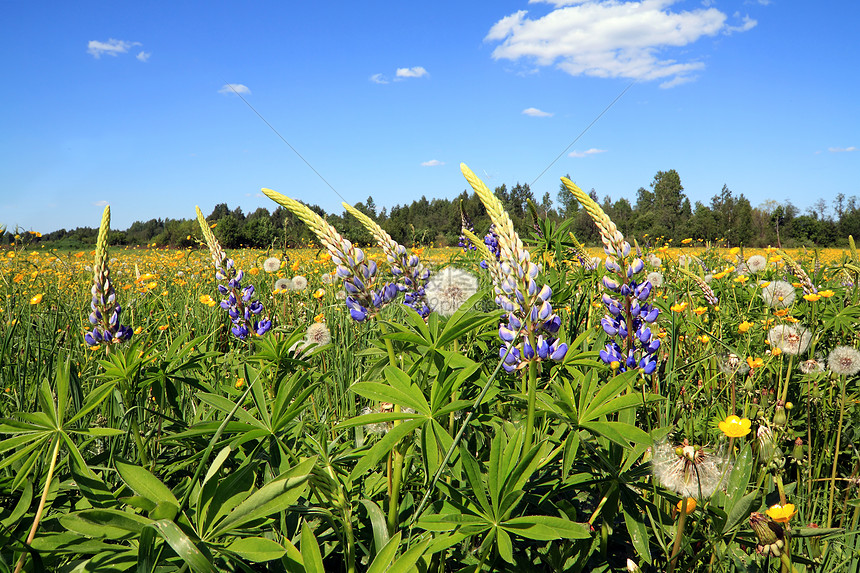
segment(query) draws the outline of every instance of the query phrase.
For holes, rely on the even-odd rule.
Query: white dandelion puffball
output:
[[[325,346],[331,342],[331,333],[325,324],[321,323],[313,323],[307,328],[305,336],[305,342],[308,344],[315,344],[318,346]]]
[[[472,296],[478,291],[478,279],[470,273],[452,266],[448,266],[439,272],[433,274],[431,279],[427,283],[425,287],[425,299],[430,309],[445,317],[450,317]]]
[[[746,262],[747,267],[750,273],[758,273],[764,271],[767,265],[767,261],[765,257],[761,255],[752,255]]]
[[[663,486],[686,498],[706,499],[710,497],[719,489],[726,487],[726,479],[731,469],[731,464],[726,456],[704,451],[703,447],[696,447],[688,444],[686,440],[678,447],[666,442],[655,445],[653,449],[652,468],[653,474]]]
[[[768,341],[772,347],[778,348],[784,353],[790,355],[799,355],[806,351],[811,341],[811,334],[807,329],[790,325],[779,325],[769,329],[767,337]]]
[[[274,286],[274,290],[286,291],[292,289],[292,281],[287,278],[280,278],[275,282]]]
[[[823,363],[821,359],[809,359],[801,362],[798,367],[800,371],[804,374],[811,374],[821,372],[825,369]]]
[[[793,286],[789,283],[785,281],[772,281],[761,290],[761,295],[766,304],[774,308],[785,308],[791,305],[795,300],[796,296],[796,292]]]
[[[334,276],[330,273],[326,273],[321,276],[321,280],[322,284],[327,285],[328,285],[332,284],[334,280]]]
[[[340,301],[342,301],[346,300],[347,296],[347,294],[345,290],[341,289],[342,290],[337,291],[335,295],[335,298]]]
[[[264,261],[263,266],[263,270],[268,273],[272,273],[278,271],[281,265],[281,261],[275,257],[269,257]]]
[[[297,291],[304,291],[307,287],[308,282],[306,278],[302,275],[298,275],[292,278],[292,290]]]
[[[660,257],[657,256],[653,254],[653,253],[648,255],[648,261],[651,265],[655,267],[659,267],[662,265],[662,261]]]
[[[718,364],[719,369],[726,374],[733,375],[737,374],[742,375],[746,374],[750,368],[746,361],[742,359],[735,354],[732,353],[728,355],[721,357]]]
[[[662,286],[664,279],[662,273],[654,271],[647,275],[646,280],[654,287],[658,288]]]
[[[848,346],[838,346],[830,352],[827,360],[828,366],[831,371],[839,375],[850,376],[860,372],[860,351]]]

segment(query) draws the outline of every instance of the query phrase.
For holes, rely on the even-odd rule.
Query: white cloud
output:
[[[675,11],[669,9],[678,0],[542,0],[555,6],[544,16],[530,18],[527,11],[521,10],[503,18],[493,25],[485,38],[489,42],[499,42],[492,53],[493,59],[525,60],[538,66],[555,66],[569,74],[611,78],[620,77],[641,80],[665,80],[663,88],[689,81],[694,73],[704,68],[704,63],[694,60],[680,61],[664,55],[670,50],[685,47],[704,37],[749,30],[756,25],[755,21],[745,16],[737,26],[728,26],[726,14],[712,7]]]
[[[151,55],[151,52],[140,51],[137,55],[136,57],[139,61],[144,62],[148,61]]]
[[[116,55],[127,53],[130,48],[142,45],[138,42],[131,42],[114,39],[110,39],[106,42],[92,40],[88,42],[87,53],[91,54],[97,59],[104,55],[118,56]]]
[[[546,112],[534,107],[530,107],[523,110],[521,114],[527,115],[533,117],[549,117],[553,116],[553,113]]]
[[[396,71],[396,78],[417,78],[422,77],[428,75],[426,69],[420,66],[409,68],[398,68]]]
[[[378,84],[385,84],[389,83],[388,79],[382,74],[380,73],[376,73],[378,74],[375,74],[370,77],[370,81],[371,81]]]
[[[109,204],[108,201],[104,200],[100,200],[93,203],[94,206],[98,207],[102,207],[102,208],[108,205]]]
[[[431,167],[440,166],[444,165],[444,162],[434,159],[429,161],[423,162],[422,161],[421,166],[427,167]]]
[[[591,148],[583,152],[578,151],[574,151],[569,154],[569,157],[576,158],[582,158],[588,156],[607,152],[607,150],[594,148]]]
[[[851,146],[843,148],[839,147],[832,147],[828,148],[828,151],[832,153],[851,152],[856,151],[859,149],[855,146]]]
[[[250,89],[246,86],[242,84],[226,84],[218,90],[218,93],[225,94],[251,94]]]
[[[751,18],[747,15],[741,16],[739,12],[735,12],[733,17],[741,19],[741,24],[737,26],[726,26],[726,33],[729,34],[736,32],[743,32],[747,31],[751,29],[757,25],[757,21]]]

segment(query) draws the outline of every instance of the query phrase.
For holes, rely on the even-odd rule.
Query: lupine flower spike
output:
[[[580,202],[598,227],[606,254],[605,265],[608,273],[603,279],[603,285],[607,292],[603,294],[602,301],[609,312],[600,323],[611,340],[600,353],[601,360],[620,372],[639,367],[644,374],[652,374],[656,368],[656,352],[660,346],[660,340],[652,333],[651,326],[659,315],[659,310],[647,302],[653,285],[646,279],[640,281],[635,278],[642,273],[645,267],[644,261],[637,256],[631,256],[631,247],[614,224],[597,203],[567,178],[562,178],[562,183]]]
[[[308,226],[332,256],[332,260],[337,266],[337,276],[343,280],[346,304],[352,319],[361,322],[374,315],[397,296],[398,290],[396,283],[388,283],[378,286],[377,267],[376,263],[365,258],[364,252],[339,234],[336,229],[308,207],[297,201],[270,189],[262,188],[263,193],[294,214]]]
[[[108,344],[124,342],[130,339],[133,333],[131,328],[120,323],[121,308],[116,299],[116,294],[111,280],[108,266],[107,237],[110,225],[110,207],[106,206],[103,213],[96,246],[94,265],[94,272],[91,307],[92,311],[88,318],[94,330],[85,334],[85,340],[88,346],[95,346],[103,343]]]
[[[201,210],[197,206],[196,211],[199,224],[210,252],[216,272],[216,278],[219,282],[218,291],[225,298],[220,301],[220,307],[226,311],[232,322],[231,332],[239,339],[244,340],[252,333],[261,336],[271,329],[272,323],[268,316],[263,316],[264,307],[259,300],[254,300],[255,287],[250,284],[244,287],[240,284],[244,277],[243,271],[235,268],[234,260],[227,257],[211,230]]]
[[[556,337],[561,325],[561,320],[553,311],[551,303],[552,289],[547,285],[538,286],[537,280],[541,269],[540,265],[530,261],[530,256],[514,228],[513,223],[499,200],[465,164],[461,164],[461,170],[485,206],[494,226],[500,257],[500,282],[496,289],[496,303],[506,311],[505,320],[499,327],[499,335],[503,343],[499,356],[506,357],[504,367],[509,372],[523,368],[533,361],[549,360],[562,361],[569,347]],[[518,332],[522,335],[518,344],[511,347]],[[493,249],[487,244],[491,254]]]
[[[785,263],[789,271],[798,279],[805,294],[814,294],[818,292],[807,273],[803,269],[789,254],[779,248],[776,252],[777,252]]]
[[[477,242],[473,241],[464,231],[460,236],[458,245],[466,252],[477,249]],[[460,203],[461,227],[473,234],[475,230],[472,221],[465,212],[463,208],[463,203],[461,198]]]
[[[430,309],[425,301],[425,287],[430,276],[430,270],[424,267],[417,255],[408,253],[406,247],[396,242],[390,235],[368,216],[344,202],[342,204],[347,211],[359,220],[362,224],[372,235],[387,257],[391,272],[403,282],[397,285],[398,291],[404,291],[404,303],[425,318],[430,314]]]

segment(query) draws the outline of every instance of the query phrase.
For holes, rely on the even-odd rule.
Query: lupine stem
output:
[[[527,422],[523,453],[528,452],[532,445],[534,432],[535,414],[536,396],[537,374],[537,361],[533,359],[529,362],[528,369],[528,397]]]
[[[53,437],[54,442],[54,446],[47,476],[44,488],[34,520],[27,538],[26,543],[28,545],[33,541],[45,507],[55,468],[61,439],[59,433]],[[14,573],[19,573],[23,567],[27,553],[25,551],[21,556],[16,566]]]

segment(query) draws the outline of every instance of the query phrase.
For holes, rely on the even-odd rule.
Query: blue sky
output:
[[[677,169],[690,201],[708,202],[725,184],[757,205],[766,200],[790,200],[803,210],[819,199],[860,194],[860,42],[856,34],[860,3],[845,0],[822,3],[779,0],[695,1],[498,1],[490,2],[213,3],[173,2],[3,2],[0,59],[7,82],[0,111],[0,224],[39,232],[98,225],[104,203],[111,204],[113,228],[126,229],[134,220],[193,217],[196,204],[206,213],[221,201],[245,211],[277,207],[258,192],[262,186],[339,213],[341,196],[353,204],[371,195],[381,208],[426,197],[453,197],[468,187],[458,165],[463,161],[490,185],[529,183],[538,199],[548,190],[555,200],[561,176],[569,174],[580,186],[603,197],[634,199],[637,188],[649,185],[658,170]],[[334,192],[226,85],[231,84],[338,192]],[[571,147],[572,140],[630,85],[622,97]]]

